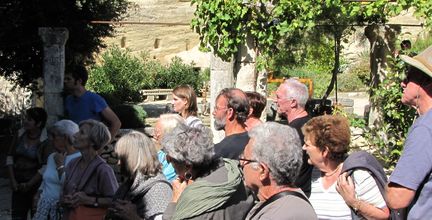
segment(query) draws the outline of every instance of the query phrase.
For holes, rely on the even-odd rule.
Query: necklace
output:
[[[338,165],[335,170],[330,173],[325,173],[324,176],[327,177],[334,176],[332,175],[336,174],[340,167],[341,167],[342,163]]]

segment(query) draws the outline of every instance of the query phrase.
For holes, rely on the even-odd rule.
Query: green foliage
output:
[[[115,46],[110,48],[101,55],[101,62],[92,66],[90,72],[89,79],[87,83],[88,88],[102,94],[108,101],[116,104],[128,102],[141,102],[143,98],[140,94],[140,90],[144,89],[165,88],[172,88],[182,84],[190,84],[198,93],[203,85],[203,79],[200,73],[195,68],[192,63],[191,65],[183,64],[180,58],[175,57],[169,66],[163,66],[157,61],[149,58],[149,54],[143,53],[138,57],[134,56],[129,50],[125,50]]]
[[[415,116],[415,110],[401,103],[402,91],[400,84],[405,75],[405,68],[402,62],[399,60],[394,62],[394,66],[388,73],[385,80],[373,91],[374,95],[372,99],[381,114],[381,118],[377,120],[373,127],[366,132],[365,136],[369,143],[376,150],[376,156],[383,161],[387,168],[392,169],[396,163],[402,152],[404,141],[409,128],[412,124]]]
[[[122,124],[122,128],[140,128],[145,127],[145,120],[147,117],[147,113],[144,109],[143,106],[137,105],[120,105],[113,107],[113,110],[119,118]]]
[[[237,51],[240,44],[249,36],[254,39],[263,57],[270,57],[274,52],[284,48],[285,44],[281,47],[280,43],[285,39],[289,39],[293,36],[298,36],[313,29],[321,29],[321,31],[340,38],[353,25],[358,23],[371,22],[383,23],[386,20],[389,10],[387,6],[388,0],[379,0],[365,5],[359,2],[342,2],[342,0],[330,1],[306,0],[283,0],[279,1],[263,0],[215,0],[211,1],[203,0],[192,0],[192,4],[196,5],[195,17],[192,21],[192,26],[200,36],[201,42],[201,46],[209,49],[208,44],[218,56],[226,60],[230,59]]]
[[[145,70],[145,65],[143,65],[143,61],[138,58],[133,56],[128,50],[124,50],[117,47],[110,48],[101,55],[102,63],[94,65],[91,69],[87,86],[90,89],[103,94],[109,94],[121,100],[128,102],[136,102],[141,101],[141,96],[139,92],[142,88],[150,87],[151,83],[149,79],[144,75],[148,74]]]
[[[203,80],[201,76],[200,72],[193,68],[194,64],[188,65],[184,64],[180,58],[174,57],[171,61],[170,65],[164,69],[156,75],[155,86],[157,88],[174,88],[179,85],[188,84],[194,88],[197,93],[202,87],[203,85]]]
[[[107,1],[95,0],[91,1],[85,0],[59,0],[55,1],[45,0],[29,0],[25,1],[7,0],[2,0],[0,4],[0,51],[0,74],[22,86],[34,86],[33,81],[42,76],[43,54],[42,41],[38,33],[38,27],[66,27],[69,31],[67,42],[65,46],[66,62],[67,66],[82,62],[91,63],[93,60],[93,55],[105,46],[102,39],[113,35],[114,29],[113,25],[103,24],[92,24],[88,23],[95,20],[116,21],[120,20],[126,15],[126,11],[130,4],[127,0],[113,0]]]
[[[366,129],[365,136],[370,146],[376,150],[376,156],[382,160],[388,169],[393,169],[402,152],[406,136],[410,127],[412,124],[416,114],[414,109],[404,105],[401,103],[402,91],[400,84],[405,76],[406,66],[400,59],[394,59],[389,63],[391,67],[388,72],[385,79],[373,92],[372,102],[375,103],[381,116],[376,122],[372,128]],[[417,40],[413,45],[413,51],[422,51],[431,45],[429,43],[431,40],[430,36],[425,38]]]

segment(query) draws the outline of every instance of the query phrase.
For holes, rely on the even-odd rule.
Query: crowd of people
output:
[[[117,179],[113,169],[99,155],[99,150],[112,141],[121,124],[118,118],[102,97],[85,89],[87,74],[84,68],[78,68],[65,76],[65,89],[70,92],[65,102],[67,119],[61,120],[45,129],[47,115],[43,108],[32,108],[27,110],[22,132],[17,134],[6,161],[8,168],[12,190],[12,219],[27,219],[29,214],[36,220],[48,219],[85,220],[108,219],[174,219],[249,219],[427,219],[432,218],[432,158],[432,50],[431,46],[415,57],[399,55],[410,67],[401,86],[403,90],[402,103],[415,108],[420,115],[409,131],[404,151],[394,171],[388,180],[380,163],[367,152],[349,153],[351,135],[348,119],[338,115],[309,116],[305,108],[308,97],[307,87],[295,79],[285,80],[276,91],[276,102],[279,113],[286,117],[288,124],[261,121],[260,116],[266,105],[266,98],[255,92],[245,92],[236,88],[227,88],[220,91],[216,99],[213,112],[214,128],[225,132],[225,138],[214,145],[212,131],[204,125],[197,115],[197,99],[193,88],[187,85],[178,86],[173,91],[173,108],[176,114],[162,114],[155,125],[153,136],[133,130],[123,135],[115,144],[115,152],[119,159],[120,172],[123,178]]]

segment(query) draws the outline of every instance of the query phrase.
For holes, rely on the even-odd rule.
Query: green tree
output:
[[[136,57],[131,54],[129,50],[125,50],[118,47],[111,47],[101,55],[101,63],[94,65],[91,69],[89,79],[87,84],[88,88],[102,94],[111,96],[117,98],[123,102],[136,102],[143,101],[139,91],[145,88],[150,88],[153,86],[153,82],[151,74],[155,74],[148,69],[146,63],[148,57],[144,54],[140,57]]]
[[[89,21],[98,20],[119,20],[123,18],[130,3],[126,0],[112,0],[108,1],[100,0],[60,0],[56,1],[44,0],[30,0],[26,1],[8,0],[2,0],[0,6],[0,74],[22,86],[27,86],[33,82],[37,78],[42,76],[42,43],[38,34],[38,27],[66,27],[69,31],[69,38],[66,44],[66,61],[69,66],[80,62],[91,63],[93,60],[93,54],[99,51],[99,49],[105,46],[101,39],[112,35],[114,31],[113,26],[106,24],[92,25]]]

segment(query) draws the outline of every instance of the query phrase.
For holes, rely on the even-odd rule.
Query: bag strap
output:
[[[91,178],[97,173],[94,172],[97,172],[98,167],[102,164],[104,163],[101,160],[91,171],[90,175],[88,175],[87,180],[86,178],[84,182],[81,186],[81,183],[78,187],[78,191],[82,191],[88,183]],[[82,182],[81,180],[80,183]]]
[[[305,201],[310,205],[312,205],[311,204],[307,198],[302,194],[296,191],[282,191],[284,192],[280,192],[272,196],[267,200],[259,207],[258,207],[254,213],[250,218],[251,220],[257,214],[266,206],[275,201],[281,198],[286,196],[291,195],[295,197],[299,198]]]

